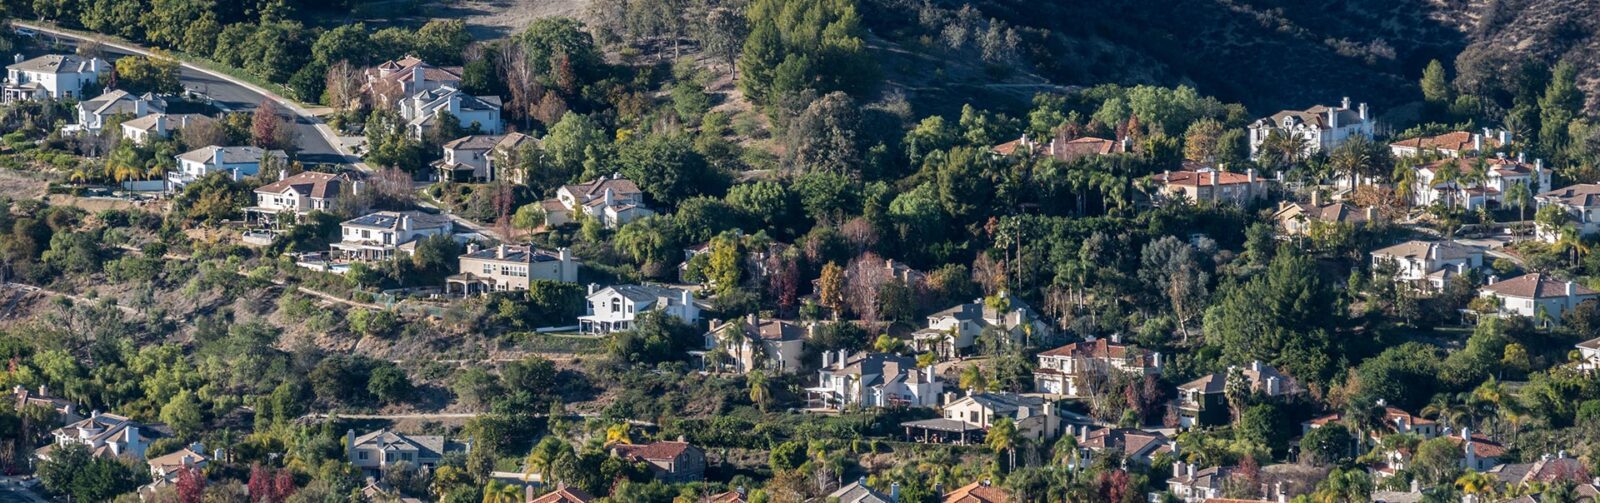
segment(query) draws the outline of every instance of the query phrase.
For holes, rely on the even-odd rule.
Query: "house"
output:
[[[1568,214],[1568,221],[1576,227],[1580,236],[1592,235],[1600,231],[1600,184],[1586,182],[1538,194],[1535,199],[1538,208],[1556,206]],[[1542,225],[1538,228],[1538,237],[1547,242],[1556,242],[1559,238],[1561,229],[1549,229]]]
[[[1180,461],[1174,461],[1172,475],[1168,480],[1168,492],[1178,499],[1187,503],[1200,503],[1221,497],[1225,482],[1232,469],[1224,467],[1213,467],[1197,470],[1194,465]]]
[[[1503,157],[1481,158],[1450,158],[1434,161],[1414,168],[1416,182],[1412,204],[1419,206],[1438,204],[1460,207],[1470,211],[1486,205],[1494,208],[1506,203],[1506,194],[1514,185],[1521,184],[1527,186],[1530,192],[1537,194],[1544,188],[1550,187],[1551,170],[1544,167],[1541,158],[1530,164],[1525,161],[1525,157],[1520,154],[1515,160]],[[1472,175],[1482,167],[1483,180],[1471,180]]]
[[[1080,460],[1093,460],[1092,454],[1108,451],[1118,453],[1121,458],[1144,465],[1149,466],[1158,454],[1175,452],[1177,446],[1174,440],[1159,432],[1128,428],[1101,428],[1082,434],[1079,439],[1079,448],[1083,450]]]
[[[1441,432],[1439,426],[1435,421],[1411,414],[1401,409],[1390,407],[1384,407],[1383,416],[1383,422],[1391,434],[1415,434],[1424,439],[1429,439],[1439,436]],[[1344,420],[1344,413],[1335,413],[1315,418],[1302,423],[1302,432],[1304,433]],[[1376,440],[1381,434],[1375,431],[1371,434]]]
[[[1128,138],[1120,141],[1093,137],[1082,137],[1069,139],[1064,135],[1058,135],[1046,143],[1041,144],[1023,135],[1019,139],[997,145],[991,148],[991,152],[999,156],[1022,155],[1053,158],[1060,161],[1069,162],[1086,157],[1131,152],[1132,142]]]
[[[1595,481],[1590,476],[1589,471],[1580,460],[1569,456],[1565,450],[1554,454],[1544,454],[1532,463],[1521,463],[1499,464],[1486,471],[1495,476],[1498,481],[1511,487],[1523,487],[1533,482],[1547,485],[1554,483],[1569,482],[1585,486]],[[1589,499],[1579,499],[1578,501],[1594,501],[1593,494]]]
[[[1394,280],[1409,283],[1425,290],[1438,291],[1444,287],[1452,275],[1464,274],[1469,270],[1480,270],[1484,265],[1484,251],[1480,248],[1451,241],[1427,241],[1413,240],[1376,250],[1370,253],[1375,270],[1380,267],[1394,267]]]
[[[1600,369],[1600,338],[1594,338],[1575,344],[1580,356],[1580,361],[1578,365],[1579,370],[1592,372]]]
[[[566,185],[557,190],[557,198],[541,202],[546,218],[546,226],[557,227],[576,222],[579,214],[598,219],[606,228],[613,228],[656,213],[644,206],[643,193],[633,182],[618,175],[613,175],[582,184]]]
[[[408,254],[415,253],[415,246],[423,239],[437,235],[451,235],[454,224],[449,217],[417,211],[379,211],[341,223],[341,241],[331,245],[334,253],[347,260],[370,261],[386,260],[394,256],[397,250]]]
[[[694,482],[703,480],[706,466],[704,450],[686,442],[680,437],[678,441],[659,441],[641,445],[619,444],[611,446],[611,454],[617,457],[647,464],[658,480],[669,483],[677,483]]]
[[[13,388],[12,394],[15,410],[21,411],[33,407],[41,407],[50,409],[57,414],[56,424],[64,425],[78,422],[84,419],[78,412],[77,405],[68,400],[51,395],[47,386],[41,385],[35,391],[16,384]]]
[[[206,455],[204,447],[200,443],[195,443],[168,454],[149,459],[147,463],[150,469],[152,477],[158,481],[175,482],[184,469],[192,468],[204,470],[209,465],[212,458]]]
[[[410,435],[394,432],[387,429],[380,429],[357,437],[354,430],[346,430],[346,453],[351,464],[367,473],[382,472],[384,468],[396,463],[405,462],[417,467],[435,467],[447,453],[466,450],[466,446],[449,440],[441,436]]]
[[[1088,397],[1092,390],[1084,389],[1085,384],[1098,380],[1089,376],[1108,376],[1113,371],[1139,375],[1160,374],[1163,361],[1159,352],[1145,351],[1133,346],[1122,344],[1115,338],[1073,343],[1037,354],[1038,365],[1034,373],[1035,390],[1042,393],[1061,395],[1068,398]]]
[[[258,175],[263,163],[275,161],[281,165],[287,164],[287,154],[280,150],[267,150],[251,146],[228,147],[210,146],[191,151],[177,156],[178,166],[177,170],[167,174],[168,190],[175,192],[211,173],[226,172],[234,179]]]
[[[365,79],[361,90],[374,106],[388,108],[405,98],[421,92],[449,88],[459,89],[462,85],[462,69],[458,67],[440,67],[429,64],[414,56],[408,55],[398,60],[390,60],[365,71]]]
[[[1541,324],[1559,324],[1564,313],[1584,301],[1600,297],[1600,293],[1572,281],[1560,281],[1546,273],[1535,272],[1505,280],[1498,280],[1491,276],[1486,285],[1480,288],[1480,297],[1497,299],[1499,305],[1498,314],[1524,316],[1532,319]]]
[[[150,93],[136,95],[120,90],[108,90],[99,96],[89,100],[79,102],[76,107],[77,111],[77,124],[69,126],[73,132],[84,131],[94,134],[100,132],[110,117],[117,115],[132,117],[141,117],[151,114],[163,113],[168,105],[164,100]]]
[[[1023,341],[1049,339],[1054,331],[1026,303],[1001,291],[992,299],[981,298],[934,313],[927,317],[928,326],[913,333],[913,344],[919,351],[935,351],[943,358],[954,358],[975,345],[979,335],[991,328],[1002,331],[1014,341]]]
[[[698,323],[700,310],[689,290],[653,285],[617,285],[599,289],[597,285],[590,284],[587,297],[587,314],[579,318],[580,330],[585,333],[602,334],[632,329],[637,315],[647,312],[658,311],[692,325]]]
[[[120,127],[122,138],[138,145],[145,145],[154,139],[170,138],[172,133],[204,121],[214,120],[201,114],[177,114],[153,113],[123,122]]]
[[[123,416],[96,411],[86,418],[52,431],[54,443],[34,451],[40,460],[48,460],[50,452],[57,448],[75,444],[83,445],[89,448],[91,455],[97,457],[128,457],[134,459],[144,459],[145,450],[158,436],[153,430],[140,423]]]
[[[591,503],[597,499],[578,488],[567,486],[563,483],[550,492],[537,497],[533,496],[535,488],[531,485],[526,488],[526,503]]]
[[[865,480],[863,479],[844,485],[831,493],[822,501],[844,503],[898,503],[898,485],[894,486],[888,496],[866,485]]]
[[[1052,439],[1061,433],[1064,423],[1053,402],[1044,398],[1003,392],[999,393],[982,392],[970,394],[945,404],[942,411],[942,420],[964,423],[970,431],[987,431],[999,418],[1009,418],[1013,420],[1017,431],[1021,437],[1036,441]],[[905,425],[914,428],[934,425],[914,421]],[[983,439],[981,433],[976,439]]]
[[[307,214],[313,211],[330,211],[347,189],[353,190],[355,183],[344,176],[330,173],[307,171],[288,176],[285,171],[279,171],[279,180],[254,189],[257,205],[245,208],[247,213],[264,220],[275,221],[281,216],[287,216],[292,223],[293,217]]]
[[[1284,397],[1298,394],[1304,391],[1294,379],[1259,361],[1252,361],[1248,367],[1230,367],[1229,371],[1210,374],[1178,386],[1179,427],[1184,428],[1223,424],[1227,422],[1228,414],[1225,396],[1229,374],[1235,372],[1248,381],[1251,390],[1269,397]]]
[[[818,386],[806,389],[816,408],[841,409],[851,406],[867,408],[904,407],[931,407],[937,404],[939,394],[943,392],[944,385],[933,372],[933,368],[919,369],[914,359],[899,354],[858,352],[852,355],[843,350],[823,353]]]
[[[1010,503],[1009,493],[1005,490],[992,484],[989,479],[982,479],[963,486],[943,495],[942,499],[943,503]]]
[[[537,144],[537,140],[527,135],[513,132],[503,135],[471,135],[448,142],[442,146],[443,158],[431,164],[438,172],[439,180],[461,182],[490,182],[507,175],[512,183],[525,183],[526,174],[516,171],[514,162],[508,162],[520,153],[525,146]],[[511,171],[508,173],[499,173],[502,169]]]
[[[13,64],[7,66],[7,77],[4,85],[0,87],[0,103],[7,104],[18,101],[54,99],[77,99],[83,97],[83,91],[97,84],[102,77],[111,71],[111,64],[97,57],[85,58],[74,55],[48,55],[25,60],[21,54],[16,54]]]
[[[749,503],[746,495],[742,487],[732,491],[728,491],[704,497],[699,500],[699,503]]]
[[[453,87],[443,87],[414,93],[399,101],[399,115],[408,122],[407,129],[415,139],[421,139],[425,131],[437,124],[440,117],[449,114],[459,121],[460,127],[486,134],[499,134],[504,130],[501,118],[501,99],[496,96],[473,96]]]
[[[1378,220],[1376,207],[1363,208],[1339,202],[1321,205],[1320,196],[1314,193],[1311,202],[1303,205],[1297,202],[1281,202],[1273,217],[1284,236],[1309,236],[1318,225],[1339,225],[1360,228]]]
[[[731,371],[742,374],[759,368],[782,374],[794,373],[801,368],[805,341],[814,330],[815,324],[801,326],[798,322],[759,318],[753,313],[744,318],[723,322],[713,320],[704,336],[704,350],[691,353],[701,358],[703,368],[731,366]],[[707,355],[718,351],[732,363],[725,366],[705,361]]]
[[[1352,109],[1350,99],[1346,96],[1338,107],[1318,105],[1305,110],[1284,110],[1265,118],[1260,119],[1248,126],[1250,151],[1253,158],[1258,156],[1264,142],[1273,134],[1297,137],[1305,141],[1305,149],[1299,154],[1303,156],[1322,151],[1330,151],[1351,138],[1360,136],[1371,139],[1374,135],[1375,123],[1365,102]]]
[[[1471,433],[1470,428],[1461,428],[1459,435],[1445,436],[1463,450],[1462,469],[1485,472],[1500,464],[1499,459],[1506,454],[1506,448],[1501,444],[1481,435]]]
[[[1482,132],[1457,131],[1431,136],[1418,137],[1394,142],[1389,145],[1392,154],[1396,157],[1417,157],[1428,153],[1450,158],[1458,158],[1477,153],[1485,153],[1505,148],[1511,144],[1512,132],[1503,129],[1499,130],[1484,128]]]
[[[1244,206],[1269,197],[1274,181],[1258,176],[1254,168],[1247,169],[1245,173],[1228,172],[1209,165],[1192,161],[1185,161],[1182,170],[1165,172],[1149,176],[1148,180],[1154,184],[1156,193],[1151,195],[1157,202],[1182,199],[1192,202],[1210,201]]]
[[[469,244],[467,252],[459,256],[459,273],[447,278],[446,294],[452,293],[454,285],[460,285],[462,295],[480,293],[514,291],[527,291],[534,280],[577,282],[578,262],[566,247],[553,251],[542,249],[529,245],[500,245],[481,249],[475,244]]]

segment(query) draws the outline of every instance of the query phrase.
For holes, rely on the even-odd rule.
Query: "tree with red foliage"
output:
[[[1120,470],[1108,470],[1100,472],[1096,480],[1097,491],[1100,496],[1100,501],[1115,503],[1123,502],[1127,496],[1131,494],[1130,480],[1126,471]]]
[[[292,473],[287,470],[278,470],[274,479],[274,494],[276,498],[273,503],[281,503],[297,492],[298,488],[296,484]]]
[[[286,470],[276,470],[263,467],[258,464],[254,464],[251,469],[251,473],[247,485],[251,503],[282,503],[298,490],[292,474]]]
[[[207,484],[205,477],[196,466],[187,466],[180,471],[176,484],[176,488],[180,503],[200,503],[204,501],[204,494]]]
[[[263,148],[272,148],[279,135],[278,131],[282,126],[282,119],[278,115],[276,105],[269,100],[264,100],[257,107],[252,117],[252,142],[255,146]]]

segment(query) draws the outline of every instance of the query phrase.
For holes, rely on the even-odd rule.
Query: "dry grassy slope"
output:
[[[1503,63],[1530,56],[1548,62],[1571,61],[1580,72],[1581,85],[1586,92],[1590,110],[1600,108],[1600,50],[1600,4],[1591,0],[1499,0],[1481,3],[1476,12],[1479,24],[1473,27],[1472,40],[1462,53],[1462,61],[1488,61],[1490,67],[1508,66]]]

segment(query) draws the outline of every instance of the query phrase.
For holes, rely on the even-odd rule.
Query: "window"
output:
[[[622,308],[620,299],[616,298],[612,299],[611,312],[616,313],[622,312]]]
[[[360,451],[358,454],[358,459],[363,460],[367,460],[368,458],[368,452],[364,451]]]

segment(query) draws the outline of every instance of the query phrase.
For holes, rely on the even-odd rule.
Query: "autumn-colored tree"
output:
[[[822,269],[818,286],[819,301],[822,306],[832,310],[835,321],[839,318],[844,305],[845,274],[843,268],[836,263],[830,261]]]
[[[252,143],[256,146],[269,149],[278,136],[278,129],[283,127],[282,121],[277,112],[276,106],[269,100],[264,100],[257,107],[252,118]]]
[[[176,486],[178,497],[180,503],[200,503],[204,501],[204,494],[207,483],[204,476],[197,467],[189,466],[180,471]]]

